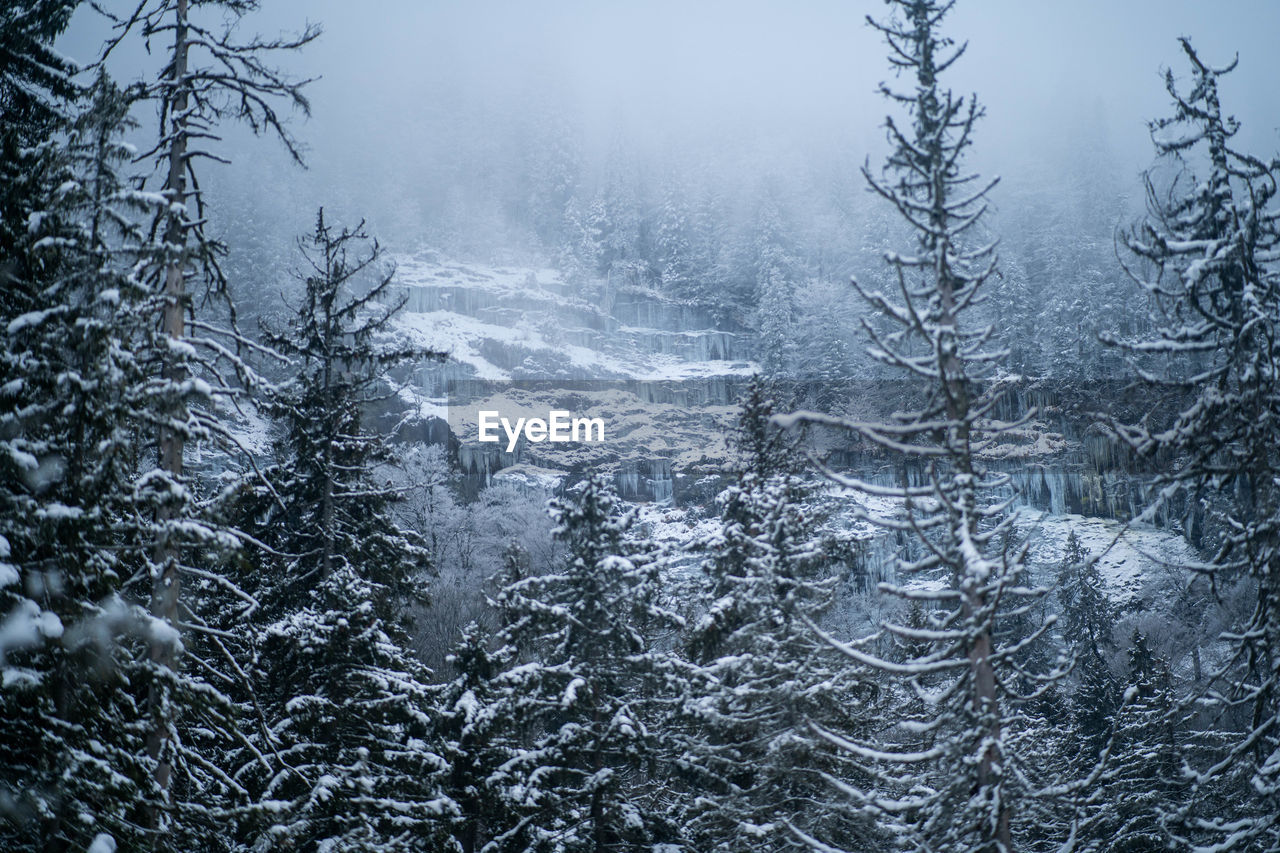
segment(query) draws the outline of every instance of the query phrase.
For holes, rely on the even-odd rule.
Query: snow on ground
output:
[[[433,253],[427,251],[412,254],[404,253],[391,254],[387,257],[395,266],[397,283],[408,286],[424,286],[459,285],[473,289],[489,291],[500,294],[517,292],[523,294],[542,291],[546,292],[548,288],[561,289],[565,286],[559,272],[551,268],[497,267],[436,259]],[[547,298],[552,298],[548,291]]]
[[[448,420],[449,409],[447,397],[432,397],[424,394],[415,386],[411,384],[401,385],[396,390],[397,396],[406,407],[408,411],[413,411],[421,419],[437,418]]]
[[[648,402],[620,387],[606,387],[599,390],[576,389],[557,392],[514,386],[449,410],[448,418],[455,435],[465,443],[476,444],[479,432],[478,411],[494,410],[514,424],[518,418],[546,418],[550,409],[568,407],[574,418],[600,418],[604,423],[604,443],[529,444],[522,439],[524,451],[566,467],[582,467],[606,459],[669,459],[677,468],[711,459],[723,460],[727,454],[725,438],[737,413],[737,406],[702,406],[695,409],[671,403]],[[506,448],[507,436],[500,432],[499,447]]]
[[[657,504],[640,504],[637,509],[637,522],[645,533],[657,541],[683,551],[696,550],[697,546],[717,534],[720,528],[720,521],[715,515],[703,517],[683,509]]]
[[[731,351],[742,343],[733,331],[681,327],[687,311],[655,294],[625,294],[643,304],[642,319],[668,328],[621,322],[566,283],[555,270],[465,264],[421,254],[396,256],[398,281],[409,292],[408,306],[394,322],[402,341],[450,352],[449,378],[493,381],[591,379],[703,382],[751,375],[758,367],[751,361],[704,357]],[[551,400],[570,397],[574,417],[604,417],[606,424],[606,444],[541,445],[494,477],[549,492],[561,484],[567,470],[590,470],[627,461],[667,459],[673,471],[725,458],[724,436],[737,410],[733,405],[684,405],[650,402],[621,386],[552,394],[512,385],[452,410],[439,381],[432,390],[411,384],[399,390],[401,399],[424,417],[441,417],[465,444],[477,437],[476,409],[497,409],[504,417],[545,417]],[[1113,599],[1122,603],[1133,599],[1156,579],[1169,577],[1174,564],[1195,560],[1191,547],[1178,536],[1155,528],[1075,515],[1056,515],[1024,510],[1018,515],[1017,532],[1028,539],[1032,580],[1047,585],[1054,581],[1070,530],[1095,558]],[[828,535],[870,543],[872,559],[891,560],[894,550],[867,517],[897,515],[897,502],[827,485],[821,489]],[[640,520],[649,533],[668,545],[704,541],[717,522],[665,505],[643,505]],[[988,457],[1010,459],[1043,458],[1063,450],[1066,440],[1043,424],[1021,424],[982,452]]]
[[[405,342],[415,346],[447,352],[451,360],[471,367],[476,378],[490,380],[505,380],[511,378],[510,373],[494,365],[480,354],[478,347],[485,340],[516,343],[531,349],[544,349],[548,348],[541,340],[522,335],[520,330],[483,322],[475,318],[446,311],[418,312],[403,311],[395,318],[394,327],[404,336]]]
[[[1178,534],[1148,525],[1126,524],[1113,520],[1069,514],[1061,515],[1025,511],[1019,514],[1018,530],[1031,543],[1028,556],[1034,570],[1039,570],[1038,582],[1051,582],[1062,559],[1068,535],[1073,531],[1086,552],[1097,559],[1097,564],[1113,601],[1123,604],[1137,597],[1148,584],[1180,572],[1175,566],[1200,562],[1192,547]]]
[[[397,280],[410,299],[393,324],[404,342],[447,351],[453,363],[466,367],[467,375],[481,380],[593,378],[620,378],[653,381],[702,379],[720,376],[748,376],[759,368],[749,360],[686,358],[645,345],[655,340],[678,339],[689,349],[701,337],[733,334],[713,329],[647,328],[617,323],[599,306],[572,293],[556,271],[547,269],[498,268],[431,260],[424,254],[394,256]],[[679,307],[650,295],[662,307]]]
[[[494,483],[510,483],[534,491],[545,492],[548,496],[556,491],[563,482],[566,476],[565,472],[528,464],[517,464],[502,469],[493,475]]]

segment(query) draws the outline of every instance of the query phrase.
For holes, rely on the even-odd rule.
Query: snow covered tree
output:
[[[796,282],[798,262],[790,252],[778,204],[772,193],[766,193],[757,216],[754,253],[755,297],[757,306],[762,368],[766,376],[773,378],[785,375],[794,369],[797,353],[797,330]]]
[[[853,813],[830,779],[844,779],[856,771],[812,726],[851,735],[868,715],[868,690],[859,673],[809,626],[831,607],[836,579],[823,562],[813,523],[802,508],[798,461],[787,437],[768,422],[774,408],[763,381],[756,376],[748,387],[737,432],[738,481],[720,495],[721,529],[704,568],[709,580],[704,614],[686,636],[691,665],[684,711],[688,718],[688,741],[681,750],[680,767],[691,783],[681,820],[690,844],[701,851],[809,849],[796,830],[848,850],[871,843],[870,820]]]
[[[1236,63],[1217,68],[1203,61],[1187,39],[1179,40],[1190,67],[1190,87],[1181,89],[1171,70],[1165,76],[1174,114],[1150,123],[1157,155],[1176,170],[1177,177],[1167,189],[1147,175],[1148,218],[1124,240],[1133,257],[1129,272],[1161,310],[1154,339],[1117,341],[1139,360],[1142,378],[1186,393],[1195,400],[1166,425],[1116,425],[1120,438],[1145,456],[1164,453],[1181,461],[1159,480],[1161,500],[1210,507],[1211,532],[1205,541],[1213,550],[1207,566],[1193,567],[1227,583],[1246,577],[1253,586],[1255,607],[1245,621],[1225,635],[1234,651],[1210,677],[1201,704],[1214,710],[1230,741],[1216,757],[1195,767],[1196,793],[1180,824],[1187,838],[1215,843],[1217,849],[1280,850],[1280,764],[1274,758],[1280,743],[1280,677],[1273,663],[1280,640],[1280,404],[1280,209],[1274,205],[1280,162],[1267,163],[1232,147],[1240,123],[1222,111],[1219,86]],[[1213,806],[1213,789],[1235,784],[1231,815]],[[1158,373],[1154,363],[1163,356],[1170,370]]]
[[[443,744],[443,755],[450,768],[445,788],[459,809],[453,823],[453,834],[462,853],[474,853],[505,826],[509,816],[501,787],[494,781],[501,778],[500,769],[515,754],[507,702],[511,698],[497,678],[510,667],[510,647],[490,649],[492,638],[473,622],[462,629],[462,638],[451,654],[448,662],[456,672],[455,678],[443,686],[435,696],[440,718],[438,736]]]
[[[65,30],[78,3],[63,0],[28,0],[5,3],[0,14],[0,258],[4,262],[0,277],[21,274],[14,266],[21,260],[17,250],[24,236],[33,197],[39,193],[40,161],[48,157],[54,144],[52,134],[65,127],[69,102],[79,94],[75,64],[53,49],[53,40]]]
[[[1112,728],[1112,719],[1120,700],[1120,689],[1111,670],[1106,654],[1114,650],[1111,632],[1115,619],[1096,561],[1081,545],[1073,530],[1069,533],[1058,577],[1057,595],[1060,605],[1060,627],[1074,658],[1071,709],[1076,729],[1091,749],[1085,758],[1091,762],[1103,747]]]
[[[822,468],[833,480],[870,496],[895,498],[901,511],[894,514],[864,513],[883,528],[912,535],[915,545],[896,561],[897,582],[881,585],[890,596],[921,604],[928,622],[925,630],[889,621],[881,627],[887,634],[925,644],[927,653],[902,662],[881,658],[859,643],[832,641],[856,662],[889,675],[908,713],[893,715],[877,738],[840,738],[840,745],[876,771],[874,784],[848,787],[857,804],[882,809],[909,849],[1006,853],[1015,851],[1015,812],[1022,807],[1027,826],[1036,822],[1028,807],[1037,772],[1018,750],[1019,706],[1031,697],[1017,691],[1012,656],[1048,630],[1042,623],[1015,644],[1001,643],[996,626],[1030,608],[1046,591],[1025,585],[1024,546],[1014,539],[1007,500],[997,491],[1008,478],[985,467],[983,460],[1009,426],[992,417],[1001,393],[991,374],[1005,353],[987,346],[991,327],[972,324],[970,312],[996,267],[994,244],[981,230],[992,184],[965,170],[963,160],[982,110],[975,99],[956,98],[940,79],[965,52],[939,31],[954,3],[943,0],[891,0],[891,17],[871,24],[889,44],[891,66],[911,79],[905,92],[882,85],[885,96],[908,111],[908,126],[890,118],[886,124],[892,150],[882,177],[862,170],[873,192],[888,202],[917,237],[911,253],[886,253],[897,296],[854,285],[879,318],[865,323],[872,357],[921,384],[923,402],[885,422],[862,422],[804,412],[774,419],[781,423],[817,423],[845,429],[888,451],[925,462],[924,483],[891,489]],[[1040,690],[1057,672],[1037,674]]]
[[[166,301],[149,276],[164,250],[139,226],[164,199],[128,188],[119,170],[135,153],[119,141],[130,103],[100,74],[75,122],[44,123],[41,142],[28,144],[24,196],[40,200],[12,222],[25,221],[25,246],[5,247],[5,266],[16,276],[5,284],[9,365],[23,376],[6,377],[3,386],[16,396],[5,436],[31,448],[16,462],[15,518],[41,519],[15,540],[19,582],[37,598],[19,609],[55,643],[25,663],[32,676],[27,697],[4,696],[13,703],[14,782],[23,789],[20,838],[49,848],[115,843],[154,849],[184,849],[245,792],[220,769],[210,743],[221,734],[234,735],[233,708],[225,694],[203,677],[180,673],[172,665],[183,646],[215,678],[224,677],[201,638],[182,639],[182,630],[203,631],[199,608],[223,609],[217,574],[207,571],[233,537],[200,521],[194,509],[179,519],[162,511],[178,494],[160,482],[142,437],[168,421],[176,396],[207,396],[208,384],[159,382],[157,366],[174,349],[160,322]],[[138,605],[154,597],[151,568],[164,530],[179,531],[201,545],[191,551],[183,569],[197,578],[192,595],[159,617]],[[50,8],[41,4],[7,10],[4,21],[27,29]],[[61,73],[67,63],[34,55],[37,76]],[[38,28],[5,41],[5,50],[22,46]],[[30,105],[40,86],[28,80],[21,101]],[[33,69],[9,52],[17,77]],[[187,712],[181,737],[174,723],[174,708]]]
[[[1164,821],[1176,813],[1187,792],[1180,771],[1186,746],[1179,729],[1186,721],[1180,712],[1169,664],[1152,651],[1141,631],[1134,629],[1128,655],[1129,684],[1117,713],[1099,783],[1086,801],[1077,831],[1078,849],[1085,851],[1160,851],[1170,849],[1170,836]]]
[[[599,221],[603,214],[599,201],[593,202],[585,209],[574,196],[566,202],[561,229],[561,243],[557,256],[561,271],[568,281],[579,284],[599,275],[603,249],[601,242],[602,233]]]
[[[742,312],[741,294],[735,293],[731,285],[732,274],[726,262],[726,234],[730,217],[724,197],[713,188],[701,188],[696,191],[691,190],[693,197],[689,204],[689,232],[691,244],[692,267],[696,275],[700,293],[698,300],[722,317],[739,317]]]
[[[564,227],[570,224],[564,214],[578,187],[582,159],[578,130],[568,118],[549,104],[539,104],[521,138],[524,155],[524,167],[520,170],[522,210],[518,211],[518,219],[528,223],[536,237],[544,247],[554,249],[562,245],[565,234]]]
[[[24,446],[19,417],[27,402],[20,395],[27,373],[42,368],[21,357],[9,327],[21,317],[34,317],[48,307],[40,297],[44,286],[31,232],[39,228],[58,168],[51,136],[66,128],[79,88],[73,83],[74,65],[51,48],[54,39],[66,29],[75,5],[51,0],[40,3],[7,4],[0,18],[0,318],[5,323],[6,341],[0,352],[0,417],[4,425],[0,438],[0,496],[5,510],[0,531],[0,594],[5,605],[0,613],[0,659],[10,650],[43,643],[39,604],[14,587],[21,581],[20,567],[11,563],[15,538],[31,536],[20,505],[27,502],[31,484],[23,483],[38,467],[39,460]],[[50,619],[43,620],[49,631],[58,631]],[[12,808],[6,801],[0,812]]]
[[[1,659],[5,685],[0,690],[0,763],[7,769],[0,792],[0,842],[8,849],[84,849],[99,835],[136,847],[150,843],[140,828],[146,805],[157,800],[143,757],[144,714],[132,686],[141,680],[134,642],[148,633],[147,616],[128,602],[126,584],[144,569],[149,525],[137,523],[132,483],[139,451],[134,432],[151,412],[145,368],[134,352],[148,337],[146,293],[129,274],[128,246],[136,243],[129,195],[118,172],[130,153],[121,142],[128,106],[120,91],[101,73],[83,97],[64,106],[78,113],[61,125],[57,143],[29,162],[25,239],[5,251],[10,265],[0,316],[7,337],[0,362],[0,554]]]
[[[552,502],[558,533],[566,548],[565,561],[545,574],[524,574],[513,578],[495,598],[504,622],[497,639],[521,657],[501,677],[515,753],[495,776],[503,791],[509,821],[485,849],[603,853],[667,842],[678,834],[661,802],[659,782],[650,775],[657,758],[653,687],[666,677],[668,662],[657,641],[677,620],[658,604],[658,569],[649,545],[631,538],[632,514],[620,514],[618,501],[603,478],[592,477],[573,500]]]
[[[708,295],[701,292],[697,269],[694,263],[691,233],[691,214],[684,187],[675,181],[667,185],[658,219],[656,246],[658,269],[664,291],[679,299],[696,299]]]
[[[133,197],[150,205],[150,225],[135,268],[156,302],[156,323],[164,337],[145,356],[152,378],[150,392],[159,403],[148,423],[154,435],[157,464],[142,474],[135,490],[154,518],[154,548],[148,573],[151,615],[164,630],[153,630],[148,658],[150,732],[147,751],[166,801],[153,810],[151,820],[159,843],[189,847],[198,842],[177,834],[173,794],[185,797],[186,815],[210,817],[208,801],[225,789],[244,796],[209,753],[215,746],[198,743],[220,729],[229,740],[244,739],[231,718],[215,726],[203,711],[228,697],[210,681],[230,669],[230,684],[239,677],[227,645],[203,623],[208,615],[224,613],[222,595],[241,599],[240,614],[256,607],[227,582],[214,552],[240,543],[237,533],[212,521],[200,487],[187,465],[187,445],[207,442],[234,452],[239,448],[224,411],[257,378],[240,355],[249,342],[234,330],[234,309],[218,259],[223,249],[206,231],[207,218],[197,165],[203,160],[223,161],[214,149],[220,121],[231,119],[277,137],[296,158],[298,153],[279,106],[308,110],[300,85],[266,63],[269,55],[302,47],[319,33],[311,27],[295,37],[238,39],[245,15],[257,7],[255,0],[144,0],[120,18],[96,3],[95,10],[109,18],[114,29],[103,50],[103,60],[127,38],[137,35],[148,45],[163,38],[170,44],[157,77],[129,88],[134,104],[149,103],[158,109],[155,144],[136,156],[155,165]],[[183,630],[194,631],[208,644],[208,658],[195,643],[183,643]],[[230,328],[219,327],[219,319],[231,319]],[[184,649],[192,667],[183,668]],[[184,593],[183,578],[194,581]]]
[[[1121,177],[1107,165],[1115,160],[1108,153],[1100,118],[1078,124],[1060,174],[1011,188],[1002,209],[1010,217],[1001,278],[989,294],[990,314],[1011,350],[1010,369],[1060,382],[1073,382],[1100,377],[1118,378],[1118,353],[1096,345],[1098,331],[1130,329],[1146,308],[1144,300],[1132,299],[1132,289],[1115,268],[1115,231],[1129,214],[1124,196],[1117,192]]]
[[[401,491],[380,479],[376,468],[395,459],[387,439],[370,429],[365,411],[386,398],[384,375],[392,366],[429,354],[384,343],[391,318],[404,302],[387,305],[393,274],[382,271],[376,241],[366,252],[364,227],[336,230],[319,211],[313,235],[300,245],[308,266],[303,298],[287,329],[265,333],[266,342],[292,361],[293,377],[274,393],[270,407],[282,428],[273,466],[248,481],[241,526],[252,533],[254,545],[246,547],[245,585],[263,608],[254,639],[253,695],[269,727],[269,737],[245,752],[240,777],[251,780],[269,819],[254,843],[309,848],[407,850],[447,837],[445,818],[455,807],[439,790],[446,763],[429,745],[433,730],[429,674],[408,651],[405,608],[422,596],[428,566],[422,542],[399,527],[390,511]],[[260,755],[272,753],[277,761],[264,763]]]
[[[795,374],[807,392],[806,398],[797,405],[830,413],[849,403],[849,385],[856,374],[855,351],[849,340],[858,323],[844,298],[845,291],[834,283],[810,279],[800,290],[795,327],[796,340],[792,346],[796,356]]]

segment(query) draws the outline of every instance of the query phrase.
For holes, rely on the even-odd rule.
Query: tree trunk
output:
[[[187,23],[188,0],[177,0],[174,9],[175,38],[171,71],[172,88],[166,95],[166,125],[160,132],[169,134],[168,173],[165,196],[170,207],[164,238],[165,247],[163,330],[170,339],[181,340],[184,336],[186,238],[182,208],[186,201],[187,110],[188,106],[187,75],[188,42]],[[151,606],[152,616],[176,628],[180,588],[178,545],[165,530],[165,523],[174,517],[175,508],[166,496],[157,507],[158,527]],[[148,753],[156,761],[155,780],[163,796],[167,798],[173,765],[166,749],[171,737],[172,708],[167,686],[153,679],[148,698],[153,726],[148,738]],[[177,483],[183,474],[184,435],[168,424],[161,426],[159,440],[159,465]],[[177,664],[176,646],[167,636],[151,640],[150,659],[158,670],[173,670]],[[171,351],[165,355],[164,379],[171,384],[183,382],[186,373],[181,357]],[[186,406],[178,401],[166,414],[172,420],[181,420]],[[158,827],[161,816],[155,814],[155,821]]]
[[[974,687],[973,700],[974,712],[980,716],[990,714],[992,722],[987,734],[993,741],[998,741],[1001,735],[1000,717],[996,710],[997,703],[995,674],[991,659],[992,647],[990,633],[984,632],[977,636],[969,654]],[[985,853],[1013,853],[1009,810],[1002,797],[999,804],[994,835],[981,849]],[[998,750],[993,743],[984,748],[978,768],[978,783],[981,788],[986,788],[994,783],[993,772]],[[975,601],[970,604],[971,612],[977,612],[983,602]]]

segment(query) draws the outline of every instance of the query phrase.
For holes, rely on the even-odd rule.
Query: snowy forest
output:
[[[0,851],[440,851],[444,853],[1023,853],[1280,851],[1280,598],[1280,393],[1280,8],[1266,2],[937,0],[374,3],[233,0],[0,0]],[[483,440],[479,413],[598,417],[603,441]]]

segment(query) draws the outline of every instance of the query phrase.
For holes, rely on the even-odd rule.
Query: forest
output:
[[[269,4],[251,0],[0,0],[0,850],[16,851],[438,851],[452,853],[1023,853],[1280,851],[1280,164],[1272,41],[1278,10],[1242,1],[1208,29],[1146,43],[1128,26],[1151,11],[1114,12],[1148,74],[1130,81],[1104,58],[1077,54],[1073,37],[1103,27],[1091,1],[1063,11],[992,0],[682,4]],[[988,115],[1019,85],[1043,101],[1041,114]],[[1002,65],[986,53],[1061,61],[1068,75]],[[1151,112],[1114,115],[1131,82]],[[993,21],[1037,21],[1020,46]],[[876,100],[831,106],[842,85]]]

